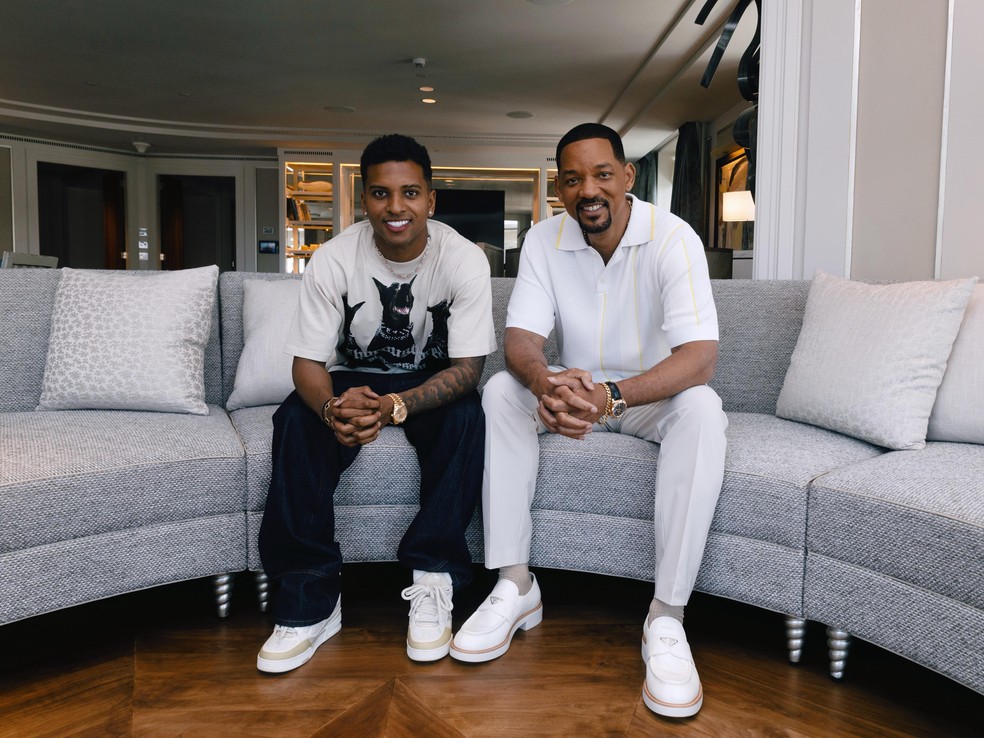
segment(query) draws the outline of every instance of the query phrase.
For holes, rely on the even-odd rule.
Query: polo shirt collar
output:
[[[632,207],[629,223],[617,248],[640,245],[649,242],[653,237],[653,224],[654,214],[652,205],[639,199],[630,193],[626,196],[632,199]],[[574,251],[591,247],[585,242],[579,223],[565,211],[557,243],[558,250]]]

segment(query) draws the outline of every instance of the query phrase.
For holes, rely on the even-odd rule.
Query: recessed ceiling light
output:
[[[432,98],[424,98],[420,101],[427,104],[434,104],[437,102],[436,99]]]
[[[422,92],[433,92],[435,88],[431,86],[422,86],[417,89]]]
[[[335,113],[351,113],[355,112],[355,108],[349,106],[335,105],[330,105],[328,106],[324,106],[324,110]]]
[[[534,117],[534,113],[528,111],[518,110],[507,113],[508,117],[516,119],[526,119]]]

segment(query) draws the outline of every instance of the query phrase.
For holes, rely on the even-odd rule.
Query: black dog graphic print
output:
[[[412,334],[413,327],[410,316],[414,301],[412,286],[416,276],[408,283],[393,282],[388,287],[377,280],[373,279],[379,293],[382,309],[381,323],[367,349],[369,356],[366,364],[383,368],[390,366],[397,366],[411,370],[415,368],[415,346]]]
[[[351,325],[356,313],[366,302],[360,302],[353,306],[348,306],[347,295],[343,295],[344,321],[341,340],[337,349],[344,358],[344,365],[351,368],[361,365],[366,354],[359,347],[351,331]]]
[[[434,371],[446,368],[450,365],[448,350],[448,321],[451,305],[448,300],[444,300],[439,303],[426,309],[432,314],[432,330],[422,353],[421,361],[423,368]]]

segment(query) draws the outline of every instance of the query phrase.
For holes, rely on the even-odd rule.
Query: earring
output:
[[[434,215],[434,211],[432,210],[428,212],[429,217]]]

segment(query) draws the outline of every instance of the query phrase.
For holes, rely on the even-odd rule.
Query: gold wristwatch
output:
[[[397,393],[390,393],[387,395],[393,402],[393,409],[391,415],[391,420],[394,425],[400,425],[407,419],[407,408],[402,398]]]
[[[607,397],[607,404],[603,418],[609,416],[616,419],[622,416],[627,408],[627,403],[622,397],[620,391],[615,383],[607,380],[604,384]]]

